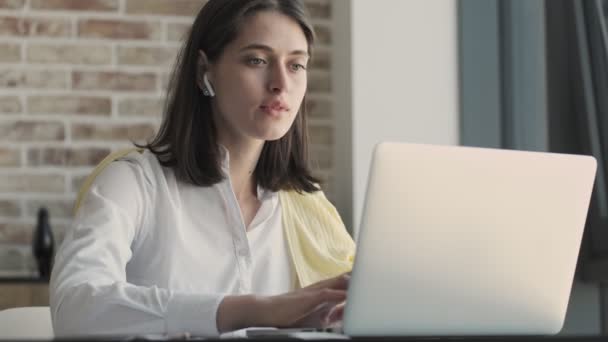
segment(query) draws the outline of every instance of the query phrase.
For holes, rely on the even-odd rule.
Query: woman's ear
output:
[[[208,59],[204,51],[200,50],[199,49],[199,53],[197,65],[197,85],[202,92],[205,88],[204,77],[205,73],[209,73],[209,64]]]

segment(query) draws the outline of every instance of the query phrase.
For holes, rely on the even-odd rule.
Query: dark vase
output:
[[[37,264],[40,278],[48,280],[50,277],[54,252],[54,240],[52,230],[49,221],[49,215],[46,208],[40,208],[38,212],[38,219],[36,229],[33,238],[33,251]]]

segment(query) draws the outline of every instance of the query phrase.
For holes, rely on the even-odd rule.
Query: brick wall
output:
[[[184,33],[191,24],[193,14],[205,2],[201,0],[0,0],[0,276],[30,275],[36,272],[29,245],[37,209],[45,205],[50,211],[52,227],[59,242],[70,223],[73,202],[80,184],[96,163],[113,150],[130,146],[129,139],[140,141],[151,136],[160,123],[162,101],[170,69]],[[330,0],[306,0],[319,38],[312,68],[309,72],[309,99],[312,151],[316,173],[328,181],[326,190],[332,199],[331,183],[333,131],[331,109],[331,30],[332,14]]]

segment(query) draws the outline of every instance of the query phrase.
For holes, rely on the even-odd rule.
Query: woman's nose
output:
[[[273,93],[281,93],[287,91],[288,85],[287,71],[285,67],[281,66],[276,66],[272,71],[270,77],[269,86],[269,90]]]

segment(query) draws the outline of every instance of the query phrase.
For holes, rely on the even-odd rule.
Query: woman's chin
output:
[[[287,134],[289,130],[287,129],[284,130],[280,129],[272,129],[264,132],[260,132],[262,133],[257,136],[262,140],[269,141],[274,141],[278,140],[282,138]]]
[[[263,140],[267,141],[276,141],[284,137],[286,133],[286,132],[282,134],[277,134],[269,135]]]

